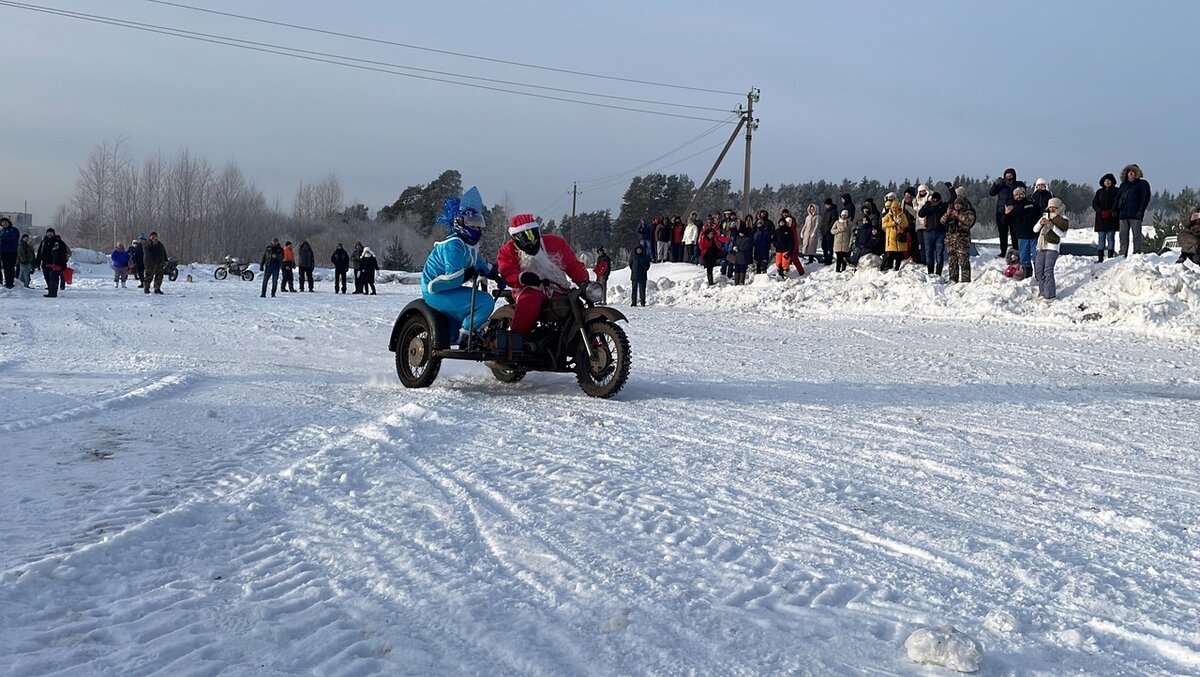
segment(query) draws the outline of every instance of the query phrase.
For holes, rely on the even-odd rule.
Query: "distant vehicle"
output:
[[[253,281],[254,277],[254,272],[250,269],[250,265],[230,256],[226,256],[223,264],[214,270],[214,277],[218,280],[224,280],[231,274],[237,276],[246,281]]]
[[[176,281],[178,277],[178,259],[173,258],[169,258],[164,268],[164,275],[172,282]]]
[[[1164,254],[1173,250],[1179,249],[1178,238],[1177,236],[1167,236],[1164,240],[1163,244],[1158,253],[1160,254]]]

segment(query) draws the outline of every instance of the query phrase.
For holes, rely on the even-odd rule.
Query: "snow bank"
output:
[[[71,250],[71,260],[73,264],[79,264],[98,265],[102,264],[107,265],[109,262],[109,254],[105,252],[99,252],[94,250],[83,248],[73,247]]]
[[[806,276],[796,279],[794,271],[786,282],[780,283],[772,266],[769,274],[755,276],[748,285],[736,288],[720,277],[715,287],[707,287],[703,269],[689,264],[654,264],[646,290],[648,303],[720,311],[754,311],[781,318],[818,314],[910,315],[942,318],[1013,319],[1028,322],[1070,325],[1083,323],[1175,335],[1200,335],[1200,265],[1174,263],[1176,255],[1141,255],[1097,263],[1092,258],[1061,256],[1056,267],[1058,298],[1050,302],[1040,299],[1033,279],[1018,282],[1003,276],[1004,262],[987,254],[972,259],[973,283],[953,285],[943,278],[927,275],[923,266],[906,263],[900,272],[882,272],[865,257],[862,268],[835,273],[832,266],[810,265]],[[615,270],[610,281],[609,301],[615,305],[629,302],[629,269]]]

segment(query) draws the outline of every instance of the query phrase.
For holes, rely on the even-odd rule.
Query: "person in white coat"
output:
[[[821,218],[816,203],[809,203],[807,213],[800,235],[800,254],[806,257],[805,263],[814,263],[820,241],[819,229]]]
[[[1037,250],[1034,269],[1035,279],[1042,298],[1049,300],[1056,298],[1056,284],[1054,269],[1060,250],[1060,245],[1069,227],[1069,222],[1065,216],[1065,206],[1060,198],[1050,198],[1047,204],[1046,212],[1033,228],[1038,235]]]

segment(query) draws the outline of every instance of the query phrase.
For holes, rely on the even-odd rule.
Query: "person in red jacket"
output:
[[[596,251],[597,255],[597,260],[593,270],[595,280],[601,284],[604,292],[602,303],[607,303],[607,289],[608,279],[611,269],[611,257],[608,255],[603,247],[597,247]]]
[[[506,350],[510,344],[514,352],[524,350],[524,337],[535,325],[544,300],[565,292],[572,284],[581,285],[589,280],[587,271],[567,242],[559,236],[542,234],[533,214],[519,214],[511,218],[509,232],[511,239],[500,248],[497,257],[498,271],[513,292],[515,307],[509,338],[502,334],[497,338],[500,350]]]

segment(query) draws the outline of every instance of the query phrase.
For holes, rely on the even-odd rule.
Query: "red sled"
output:
[[[72,284],[73,280],[74,269],[70,267],[65,267],[63,273],[63,277],[65,284],[70,285]]]

